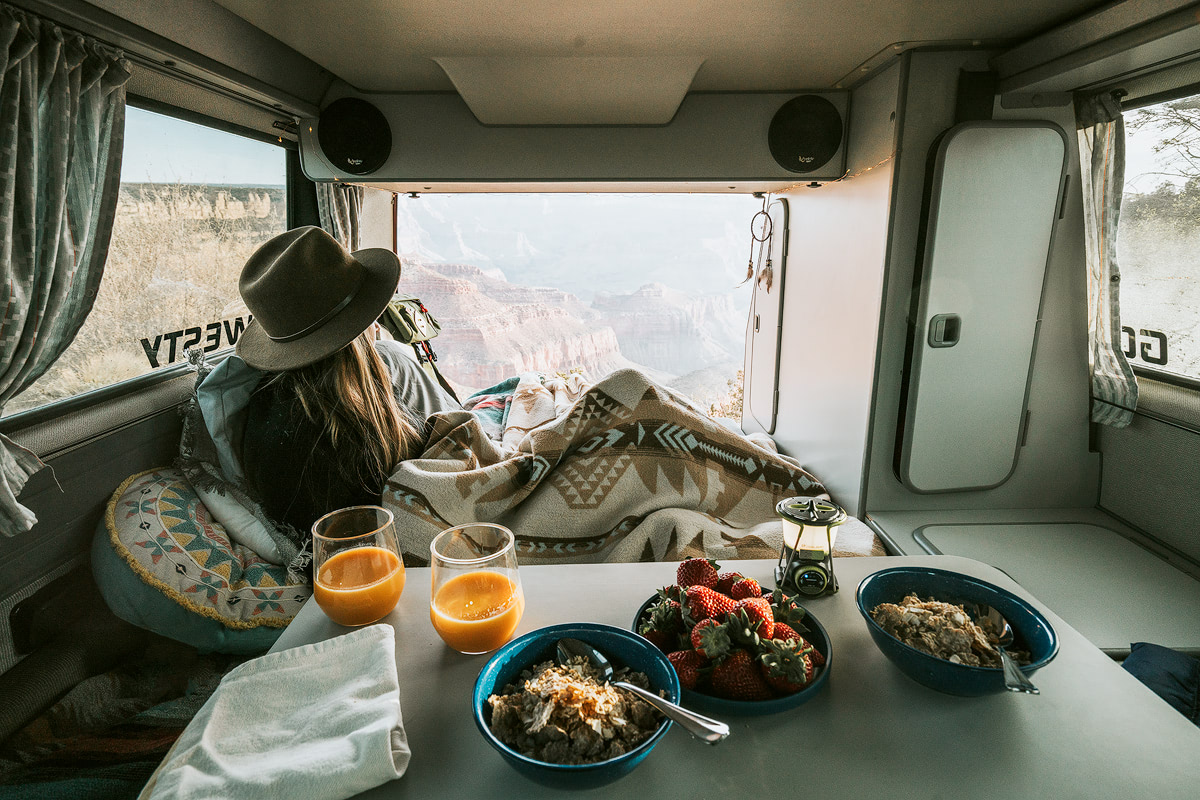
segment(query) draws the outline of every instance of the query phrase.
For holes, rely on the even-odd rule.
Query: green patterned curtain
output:
[[[1120,274],[1117,258],[1117,231],[1123,191],[1125,144],[1122,112],[1117,97],[1107,94],[1076,99],[1076,113],[1081,169],[1085,234],[1085,255],[1088,272],[1089,358],[1092,375],[1092,421],[1117,427],[1129,426],[1137,403],[1138,389],[1135,376],[1120,346]]]
[[[131,74],[120,53],[11,6],[0,4],[0,263],[4,270],[0,303],[0,408],[44,373],[73,340],[94,302],[108,249],[119,186],[124,124],[125,84]],[[31,529],[37,518],[16,500],[28,477],[44,465],[33,453],[0,435],[0,533],[11,535]]]
[[[365,191],[364,187],[340,182],[317,183],[317,198],[321,227],[351,252],[359,249],[360,241],[360,220]]]

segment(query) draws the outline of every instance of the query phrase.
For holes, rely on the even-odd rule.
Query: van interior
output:
[[[830,3],[784,0],[747,4],[672,0],[497,4],[467,0],[382,3],[226,0],[7,0],[13,7],[122,53],[129,121],[144,111],[234,135],[273,152],[272,213],[280,229],[322,223],[317,192],[357,185],[367,192],[356,233],[364,246],[404,249],[406,207],[462,196],[728,197],[737,207],[737,271],[752,275],[739,301],[740,430],[766,436],[823,482],[833,500],[873,532],[889,555],[963,555],[1000,568],[1115,660],[1143,640],[1200,656],[1200,364],[1196,304],[1200,267],[1186,243],[1200,228],[1200,206],[1183,203],[1200,188],[1197,142],[1152,114],[1167,108],[1200,126],[1200,5],[1182,0]],[[215,325],[214,359],[227,354],[242,310],[228,307],[127,335],[135,360],[158,353],[134,378],[101,364],[101,383],[22,407],[19,396],[3,410],[0,432],[44,461],[16,498],[38,520],[30,530],[0,539],[0,739],[18,732],[80,682],[157,641],[111,616],[90,577],[91,544],[113,494],[127,477],[174,463],[196,377],[183,348],[193,326]],[[1097,214],[1115,214],[1095,133],[1106,123],[1126,154],[1115,170],[1117,208],[1125,179],[1124,227],[1159,208],[1176,210],[1121,240]],[[1109,288],[1134,289],[1161,273],[1169,286],[1121,318]],[[220,203],[263,204],[267,195],[231,191]],[[1150,160],[1133,181],[1137,137]],[[452,382],[453,349],[434,340]],[[237,264],[219,276],[236,299]],[[1107,395],[1114,362],[1127,387]],[[1168,227],[1183,245],[1163,245]]]

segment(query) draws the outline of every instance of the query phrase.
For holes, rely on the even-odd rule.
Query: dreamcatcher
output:
[[[767,210],[770,195],[764,195],[762,208],[752,217],[750,254],[746,277],[743,284],[754,278],[757,271],[757,283],[769,293],[773,284],[773,268],[771,255],[773,232],[773,221]]]

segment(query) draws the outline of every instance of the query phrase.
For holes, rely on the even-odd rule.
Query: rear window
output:
[[[741,375],[750,287],[745,281],[750,241],[749,223],[763,201],[748,195],[536,194],[469,194],[398,197],[396,240],[405,264],[399,290],[420,297],[443,327],[433,343],[440,369],[463,397],[521,372],[566,373],[579,368],[593,381],[618,368],[635,368],[691,398],[705,411],[740,420]]]

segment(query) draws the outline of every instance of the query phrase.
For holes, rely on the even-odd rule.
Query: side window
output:
[[[1118,236],[1118,264],[1121,270],[1121,345],[1132,366],[1158,375],[1200,379],[1200,94],[1125,112],[1126,134],[1126,163],[1124,191]]]
[[[257,246],[286,229],[286,161],[284,148],[130,106],[127,112],[120,192],[109,253],[95,305],[72,344],[37,382],[12,400],[3,411],[8,415],[136,377],[185,360],[188,347],[214,352],[232,346],[250,319],[240,302],[237,287],[241,266]]]

